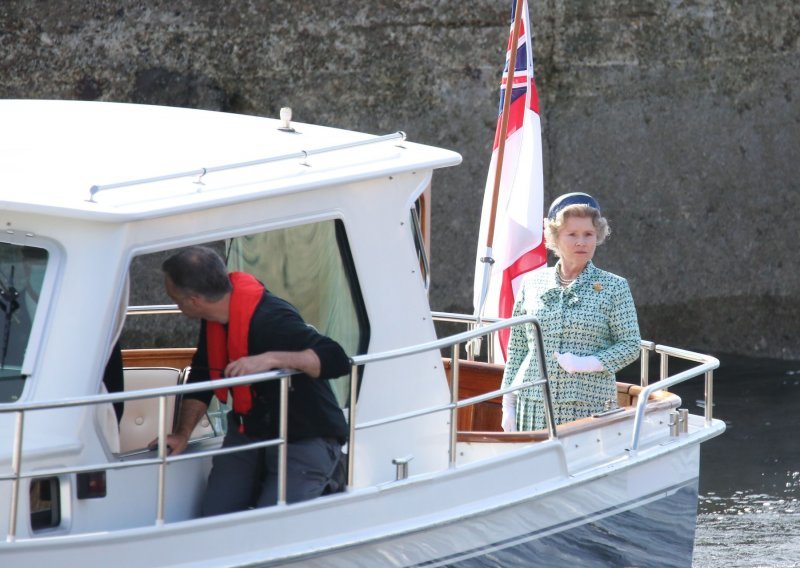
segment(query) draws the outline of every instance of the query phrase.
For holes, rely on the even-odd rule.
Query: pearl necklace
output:
[[[566,287],[568,286],[577,279],[577,276],[573,278],[568,280],[563,277],[561,273],[560,269],[556,269],[556,274],[558,282],[561,287]]]
[[[556,269],[556,277],[558,280],[559,285],[563,288],[565,288],[571,284],[576,281],[581,274],[580,272],[573,277],[568,280],[562,276],[561,271],[561,267]]]

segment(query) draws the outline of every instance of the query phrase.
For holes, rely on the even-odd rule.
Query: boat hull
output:
[[[522,566],[560,567],[567,566],[644,566],[683,567],[690,566],[692,561],[697,503],[697,479],[682,486],[653,496],[656,500],[645,499],[639,502],[626,504],[580,519],[574,519],[544,530],[534,530],[456,555],[451,559],[440,559],[436,564],[461,567]]]
[[[349,549],[299,560],[296,566],[447,566],[470,567],[523,566],[648,566],[679,567],[691,566],[693,552],[698,496],[699,446],[686,447],[655,459],[602,473],[584,481],[568,484],[507,506],[460,518],[444,525]]]
[[[690,566],[694,542],[699,464],[699,443],[676,444],[646,456],[635,456],[611,465],[570,475],[534,471],[531,467],[558,455],[559,444],[547,444],[475,467],[461,467],[448,474],[390,484],[377,491],[373,488],[296,505],[248,512],[233,517],[204,519],[113,533],[21,541],[2,547],[9,566],[36,565],[84,566],[87,557],[120,568],[142,565],[143,559],[150,566],[427,566],[644,566]]]

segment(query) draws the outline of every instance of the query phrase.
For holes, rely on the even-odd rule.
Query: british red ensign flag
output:
[[[547,256],[543,240],[543,177],[541,131],[538,95],[535,87],[531,35],[527,0],[522,3],[522,18],[515,61],[504,156],[503,156],[492,252],[493,264],[482,317],[510,317],[513,311],[514,299],[523,275],[546,264]],[[486,254],[487,237],[497,162],[501,123],[512,37],[510,32],[506,54],[506,61],[500,91],[500,108],[483,203],[476,267],[474,291],[474,311],[479,314],[483,285],[484,264],[481,260]],[[509,331],[504,329],[498,338],[504,361]],[[512,32],[516,2],[512,1]]]

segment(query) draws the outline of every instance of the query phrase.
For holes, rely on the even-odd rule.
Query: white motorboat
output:
[[[643,341],[641,385],[618,384],[618,398],[600,415],[530,433],[499,432],[500,365],[460,360],[467,340],[532,318],[499,321],[449,337],[437,338],[435,319],[470,323],[471,317],[432,313],[427,296],[426,221],[433,170],[461,162],[455,152],[409,142],[402,133],[378,136],[280,120],[185,109],[106,103],[42,101],[0,101],[1,151],[0,319],[3,323],[0,394],[0,562],[4,566],[330,566],[691,565],[702,442],[723,432],[724,423],[712,417],[712,357]],[[223,407],[218,406],[198,428],[188,451],[174,457],[146,445],[169,430],[181,392],[200,387],[184,385],[192,350],[187,342],[124,350],[125,392],[106,394],[101,379],[116,339],[143,318],[161,318],[167,339],[187,336],[172,327],[189,324],[168,305],[128,306],[129,288],[144,294],[154,287],[144,266],[167,251],[200,242],[224,247],[230,267],[252,272],[352,354],[353,374],[333,382],[350,427],[347,490],[314,500],[201,519],[197,513],[212,455],[221,448]],[[667,388],[690,379],[705,381],[705,416],[689,414]],[[229,385],[279,379],[286,397],[291,369],[226,380]],[[661,377],[650,382],[648,358],[653,351],[661,355]],[[668,360],[690,360],[690,368],[670,376]],[[126,401],[118,427],[109,403]],[[261,444],[284,447],[285,415],[281,437]]]

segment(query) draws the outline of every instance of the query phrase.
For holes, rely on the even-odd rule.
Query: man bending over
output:
[[[303,373],[291,378],[288,419],[287,502],[301,501],[344,489],[333,478],[342,456],[341,447],[346,441],[349,428],[327,380],[349,373],[350,363],[341,346],[305,323],[294,307],[271,293],[251,275],[240,272],[228,273],[223,259],[210,248],[194,246],[182,250],[167,259],[162,265],[167,293],[186,317],[201,320],[200,336],[192,364],[190,383],[225,377],[234,377],[283,368],[296,369]],[[271,505],[277,503],[277,446],[215,456],[202,506],[202,515],[207,516]],[[228,427],[223,448],[279,437],[279,380],[273,380],[250,385],[232,387],[233,409],[228,415]],[[222,402],[227,402],[228,388],[185,395],[177,428],[167,438],[167,444],[173,455],[183,452],[196,425],[205,414],[214,393]]]

